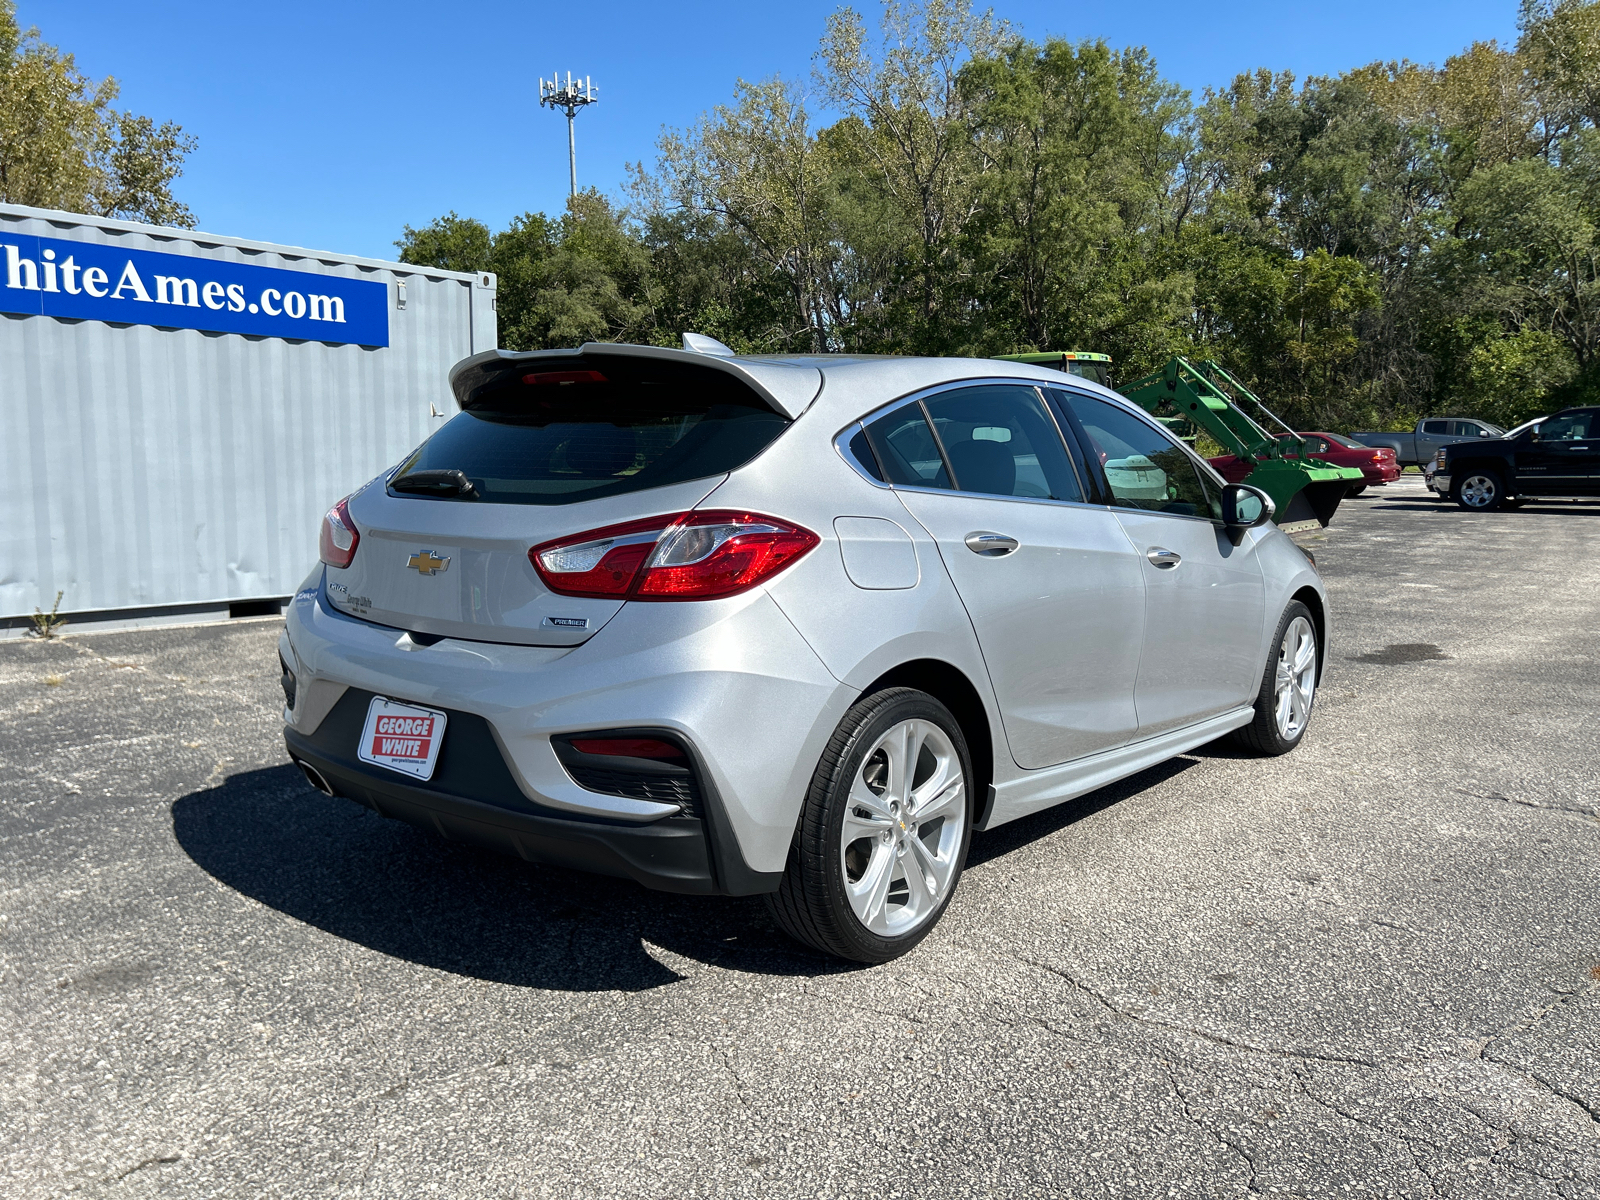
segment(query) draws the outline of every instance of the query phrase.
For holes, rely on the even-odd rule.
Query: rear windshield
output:
[[[556,371],[514,376],[474,397],[471,407],[448,421],[404,463],[389,485],[398,494],[411,494],[401,482],[407,475],[427,471],[460,471],[472,485],[471,493],[448,496],[451,501],[559,505],[627,493],[725,473],[749,461],[781,433],[789,421],[762,405],[755,395],[731,376],[704,371],[625,375],[623,369]]]
[[[1107,387],[1111,387],[1111,377],[1109,365],[1088,361],[1074,360],[1067,363],[1064,369],[1067,373],[1084,378]]]

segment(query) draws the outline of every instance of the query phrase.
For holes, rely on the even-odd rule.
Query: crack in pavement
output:
[[[1577,806],[1542,802],[1507,796],[1497,792],[1476,792],[1464,789],[1455,789],[1458,794],[1476,798],[1500,801],[1523,807],[1595,818],[1600,818],[1600,806]]]
[[[721,1059],[722,1064],[734,1081],[736,1095],[747,1111],[753,1111],[748,1099],[744,1094],[745,1084],[737,1069],[733,1065],[730,1057],[724,1047],[719,1045],[712,1047]]]
[[[1218,1144],[1231,1151],[1243,1160],[1248,1173],[1245,1183],[1245,1195],[1262,1195],[1258,1182],[1259,1176],[1254,1156],[1207,1122],[1193,1111],[1178,1079],[1176,1070],[1170,1060],[1161,1060],[1168,1077],[1174,1097],[1178,1102],[1184,1117],[1198,1129],[1214,1138]]]
[[[1600,978],[1574,991],[1559,994],[1558,998],[1528,1017],[1486,1038],[1478,1047],[1474,1058],[1495,1064],[1505,1070],[1538,1085],[1551,1094],[1571,1104],[1585,1114],[1595,1133],[1600,1137],[1600,1108],[1555,1086],[1540,1075],[1488,1053],[1488,1047],[1494,1042],[1533,1028],[1550,1013],[1574,1000],[1600,993]]]
[[[1294,1050],[1262,1046],[1230,1038],[1193,1026],[1160,1020],[1116,1005],[1108,998],[1057,967],[1018,956],[1011,956],[1025,964],[1056,975],[1098,1002],[1108,1011],[1133,1023],[1170,1032],[1188,1034],[1215,1045],[1278,1058],[1307,1060],[1359,1066],[1377,1069],[1383,1065],[1374,1060],[1343,1055],[1323,1054],[1307,1050]]]
[[[1220,1048],[1300,1063],[1323,1063],[1374,1070],[1398,1083],[1413,1084],[1427,1066],[1455,1062],[1485,1061],[1568,1103],[1584,1114],[1593,1129],[1600,1135],[1600,1114],[1593,1105],[1563,1091],[1539,1075],[1486,1053],[1491,1043],[1534,1027],[1551,1012],[1575,999],[1600,993],[1600,980],[1559,996],[1556,1000],[1474,1044],[1470,1053],[1382,1060],[1257,1045],[1181,1023],[1161,1020],[1123,1007],[1063,969],[1017,955],[1007,957],[1059,977],[1113,1015],[1141,1027],[1171,1034],[1191,1035]],[[1482,1161],[1549,1181],[1551,1177],[1532,1167],[1500,1160],[1509,1147],[1526,1141],[1566,1155],[1575,1151],[1538,1133],[1516,1132],[1489,1119],[1433,1084],[1429,1089],[1440,1102],[1472,1118],[1501,1140]],[[1299,1091],[1307,1100],[1351,1122],[1378,1132],[1402,1147],[1436,1195],[1443,1195],[1439,1180],[1422,1165],[1413,1146],[1426,1146],[1443,1153],[1449,1146],[1365,1119],[1312,1092],[1299,1068],[1290,1067]],[[1186,1118],[1248,1161],[1252,1174],[1248,1192],[1258,1192],[1255,1160],[1245,1150],[1194,1113],[1176,1077],[1171,1058],[1147,1043],[1154,1059],[1160,1062]],[[1086,1040],[1059,1030],[1047,1021],[1030,1017],[1031,1021],[1060,1036],[1081,1042]],[[1440,1176],[1454,1174],[1464,1163],[1445,1164]]]
[[[138,1172],[157,1165],[169,1165],[181,1161],[181,1156],[176,1154],[168,1155],[152,1156],[111,1175],[104,1178],[101,1182],[106,1183],[118,1182]]]

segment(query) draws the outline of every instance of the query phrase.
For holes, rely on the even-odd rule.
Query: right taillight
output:
[[[558,594],[588,597],[669,601],[715,598],[737,594],[770,578],[820,542],[818,535],[787,521],[759,514],[731,511],[712,511],[675,514],[603,528],[532,547],[528,557],[546,586]]]
[[[319,557],[322,562],[337,569],[349,567],[359,545],[360,537],[347,508],[348,497],[336,503],[324,516],[319,535]]]

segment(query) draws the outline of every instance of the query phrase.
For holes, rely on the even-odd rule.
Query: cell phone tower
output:
[[[540,105],[565,112],[568,124],[569,144],[570,192],[573,197],[577,193],[574,119],[580,109],[597,101],[598,96],[588,77],[575,81],[569,71],[565,84],[561,84],[559,72],[549,81],[539,79]]]

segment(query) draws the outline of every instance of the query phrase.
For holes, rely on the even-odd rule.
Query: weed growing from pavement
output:
[[[50,611],[47,615],[36,606],[35,611],[31,618],[34,635],[45,640],[53,639],[59,630],[67,624],[67,618],[58,615],[59,605],[65,592],[59,590]]]

